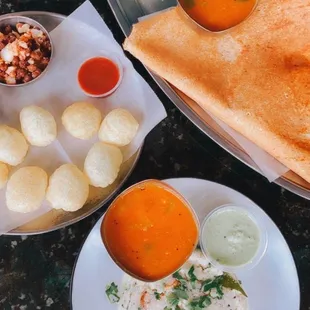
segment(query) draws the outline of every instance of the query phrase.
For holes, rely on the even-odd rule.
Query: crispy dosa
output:
[[[135,25],[129,38],[125,40],[124,48],[130,52],[149,68],[179,89],[205,109],[248,138],[310,183],[310,90],[308,86],[310,79],[310,0],[261,0],[253,14],[245,21],[236,27],[222,33],[212,33],[191,25],[179,7],[163,12]]]

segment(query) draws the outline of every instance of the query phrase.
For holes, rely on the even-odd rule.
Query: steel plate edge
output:
[[[233,156],[253,170],[258,173],[262,175],[259,169],[251,158],[245,153],[243,158],[237,155],[235,155],[239,150],[232,144],[228,142],[229,145],[225,146],[221,143],[217,141],[222,138],[214,132],[201,120],[197,114],[184,104],[177,94],[176,94],[164,80],[157,76],[146,67],[146,69],[157,84],[165,94],[172,102],[191,122],[216,143]],[[132,27],[130,23],[126,18],[125,13],[121,8],[117,0],[107,0],[108,3],[121,29],[126,37],[128,37],[131,31]],[[274,181],[274,183],[285,189],[294,193],[310,201],[310,190],[304,188],[299,185],[288,180],[283,177],[280,177]]]

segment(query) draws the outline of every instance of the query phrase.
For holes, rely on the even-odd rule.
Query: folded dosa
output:
[[[245,21],[229,31],[215,34],[190,26],[184,15],[178,7],[151,17],[135,25],[131,34],[124,44],[124,48],[130,52],[149,68],[179,89],[205,109],[248,138],[310,183],[310,0],[261,0],[254,13]]]

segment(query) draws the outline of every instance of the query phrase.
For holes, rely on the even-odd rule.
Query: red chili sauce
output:
[[[79,70],[78,75],[78,80],[81,88],[87,93],[95,96],[104,95],[110,92],[116,86],[120,79],[120,72],[118,66],[111,60],[107,58],[103,57],[95,57],[90,59],[83,63]]]

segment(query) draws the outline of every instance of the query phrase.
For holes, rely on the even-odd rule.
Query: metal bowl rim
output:
[[[191,203],[177,190],[163,180],[150,178],[152,179],[146,179],[133,184],[118,194],[110,204],[110,205],[104,214],[100,227],[100,235],[102,244],[105,248],[111,259],[123,272],[136,279],[141,281],[150,283],[154,282],[159,281],[171,275],[181,268],[182,266],[189,258],[193,253],[199,244],[201,227],[200,226],[200,222],[197,213]],[[191,252],[187,256],[182,265],[173,270],[168,274],[160,278],[155,280],[151,280],[143,278],[132,272],[123,265],[112,252],[107,241],[107,239],[102,232],[104,226],[106,221],[106,217],[109,212],[116,202],[124,195],[130,193],[133,189],[148,183],[152,183],[159,187],[163,188],[164,190],[168,191],[180,200],[181,200],[186,207],[190,212],[196,225],[197,231],[197,238],[194,246]]]
[[[40,28],[47,36],[50,41],[51,47],[51,54],[50,59],[46,67],[41,73],[39,76],[32,80],[26,83],[18,84],[7,84],[0,82],[0,86],[9,87],[18,87],[27,86],[35,82],[41,78],[48,70],[53,59],[54,55],[54,47],[53,42],[49,33],[43,25],[32,18],[29,17],[25,15],[21,15],[21,13],[26,13],[28,12],[18,12],[16,13],[11,13],[0,16],[0,23],[6,20],[7,19],[20,18],[25,19],[25,22],[28,21],[33,24]],[[27,13],[31,13],[32,12],[30,12]]]
[[[172,88],[168,83],[149,69],[144,66],[144,68],[148,71],[150,75],[164,93],[181,112],[184,115],[201,131],[218,145],[235,158],[253,170],[261,175],[263,175],[248,155],[238,149],[237,146],[224,138],[217,132],[212,129],[194,110],[187,106],[177,93]],[[118,0],[107,0],[112,11],[123,33],[127,37],[130,35],[133,23],[129,19],[124,9],[120,4]],[[310,200],[310,190],[284,176],[282,176],[274,181],[274,183],[287,190],[305,199]]]
[[[202,25],[193,18],[190,15],[181,4],[180,1],[181,0],[177,0],[178,7],[180,7],[182,11],[186,16],[188,18],[197,26],[205,31],[216,35],[217,34],[221,34],[226,33],[234,29],[248,20],[252,15],[256,9],[260,1],[261,0],[255,0],[255,4],[250,12],[247,16],[245,16],[247,17],[237,24],[226,29],[221,30],[217,31],[214,31],[207,28]]]

